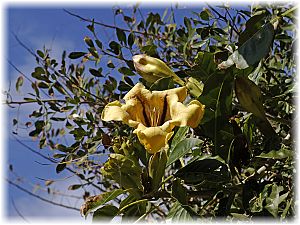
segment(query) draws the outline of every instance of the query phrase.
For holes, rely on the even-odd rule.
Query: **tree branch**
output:
[[[79,210],[81,209],[70,206],[58,203],[42,197],[31,192],[15,183],[7,179],[5,180],[11,185],[26,193],[43,201],[51,204],[54,205],[69,209],[75,210],[77,211],[81,211]]]
[[[131,32],[143,35],[143,36],[147,36],[146,35],[154,37],[158,39],[166,39],[166,38],[153,34],[145,32],[135,30],[125,29],[127,28],[122,28],[112,25],[110,25],[99,22],[86,18],[83,17],[77,14],[71,12],[65,9],[63,9],[63,11],[72,16],[78,18],[83,21],[93,23],[97,25],[99,25],[108,28],[115,29],[117,28],[124,31],[124,32],[128,32],[131,33]]]

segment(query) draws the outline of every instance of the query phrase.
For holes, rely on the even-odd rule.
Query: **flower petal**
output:
[[[178,126],[188,126],[194,128],[198,126],[202,118],[203,118],[205,105],[201,104],[198,100],[193,100],[186,106],[179,102],[173,102],[171,108],[171,116],[173,123],[174,123]]]
[[[163,148],[166,147],[167,149],[169,139],[171,138],[173,134],[172,130],[174,127],[174,125],[168,122],[163,125],[164,126],[154,127],[146,127],[142,125],[139,125],[138,128],[133,132],[137,134],[139,140],[144,146],[147,151],[151,154],[153,154],[159,151]]]
[[[104,121],[111,121],[113,120],[118,121],[122,121],[126,123],[127,123],[129,118],[129,114],[123,109],[122,108],[122,104],[118,101],[113,101],[115,102],[108,103],[105,107],[102,112],[101,119]]]

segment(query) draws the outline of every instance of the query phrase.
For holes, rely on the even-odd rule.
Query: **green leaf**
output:
[[[101,206],[106,203],[114,199],[120,195],[126,192],[126,190],[118,189],[108,192],[105,192],[99,195],[95,196],[89,197],[82,206],[81,209],[81,214],[86,217],[91,211],[95,211],[96,210]]]
[[[128,37],[128,44],[131,49],[133,45],[135,40],[135,36],[134,33],[130,33]]]
[[[270,50],[271,45],[273,41],[274,35],[274,28],[271,23],[267,23],[252,36],[239,47],[238,50],[234,51],[232,55],[230,55],[228,59],[217,66],[220,69],[226,69],[235,64],[238,69],[244,69],[257,63],[263,58],[267,55]]]
[[[62,94],[65,95],[67,94],[65,90],[64,91],[64,87],[60,84],[61,83],[57,81],[57,82],[54,83],[53,87]]]
[[[120,91],[124,91],[124,92],[128,91],[132,89],[132,86],[131,86],[123,81],[120,81],[119,85],[118,86],[118,90]]]
[[[87,53],[83,52],[71,52],[68,57],[71,59],[77,59],[85,55]]]
[[[206,159],[202,159],[194,161],[182,168],[177,171],[174,176],[180,178],[184,180],[186,184],[198,184],[204,181],[212,182],[215,183],[219,183],[226,182],[230,180],[230,173],[229,173],[227,165],[226,165],[219,160],[215,158],[204,158]]]
[[[161,78],[157,80],[153,83],[149,89],[149,90],[154,91],[154,90],[157,91],[161,91],[169,89],[174,88],[174,84],[173,79],[172,77],[164,77],[162,78]]]
[[[111,220],[117,215],[119,210],[118,209],[116,206],[110,205],[106,205],[96,210],[93,214],[93,222],[100,222],[104,221],[107,222]]]
[[[192,209],[187,206],[186,208],[182,206],[179,202],[176,202],[172,207],[170,210],[168,215],[166,219],[169,220],[169,219],[173,222],[182,223],[191,222],[195,221],[195,214],[196,214]],[[189,209],[191,210],[186,210]]]
[[[82,184],[73,184],[75,185],[70,185],[68,188],[68,190],[76,190],[80,188],[81,186],[82,188]]]
[[[177,160],[182,157],[186,154],[194,147],[203,143],[203,141],[199,139],[195,138],[187,138],[178,143],[170,153],[169,160],[168,158],[167,166],[171,164]]]
[[[204,83],[205,83],[208,78],[217,70],[217,65],[214,61],[214,53],[203,51],[199,51],[196,57],[195,58],[195,63],[196,65],[189,71],[187,71],[188,75],[189,75],[196,78]]]
[[[179,127],[177,131],[173,137],[172,140],[170,148],[170,152],[173,151],[173,150],[177,145],[179,143],[183,140],[184,140],[189,129],[189,127],[187,126],[183,127]]]
[[[98,46],[101,50],[103,46],[102,42],[97,39],[95,41],[97,46]]]
[[[176,178],[176,180],[175,178],[172,184],[172,196],[177,199],[178,202],[183,205],[187,205],[188,201],[187,203],[187,192],[186,188],[184,188],[182,184],[180,179]]]
[[[134,71],[133,73],[132,70],[126,67],[120,67],[118,70],[119,72],[127,76],[131,76],[135,75]]]
[[[38,87],[42,89],[49,88],[49,84],[48,84],[44,82],[38,82]]]
[[[64,160],[62,161],[58,164],[57,163],[56,170],[57,175],[58,174],[63,171],[66,167],[66,164]]]
[[[103,77],[102,72],[102,68],[99,68],[98,70],[91,68],[89,68],[89,71],[93,76],[98,77]]]
[[[267,153],[262,153],[259,155],[255,157],[262,158],[268,158],[277,159],[292,158],[293,156],[293,151],[286,149],[282,149],[278,150],[273,150]]]
[[[202,20],[209,21],[209,15],[207,11],[208,10],[204,10],[200,13],[200,17]]]
[[[44,58],[44,54],[41,50],[37,50],[38,57],[39,56],[42,58]]]
[[[231,126],[228,119],[232,116],[232,109],[233,75],[230,70],[227,70],[225,75],[220,72],[211,74],[208,78],[204,83],[204,87],[202,95],[198,99],[201,103],[205,105],[205,112],[201,124],[204,130],[204,133],[212,139],[214,143],[214,154],[218,154],[223,158],[227,158],[228,151],[228,147],[234,137]]]
[[[118,40],[122,43],[126,44],[126,36],[125,32],[121,29],[120,28],[116,28],[116,32]]]
[[[84,40],[86,44],[90,47],[95,47],[93,42],[89,37],[85,37]]]
[[[107,67],[111,68],[115,68],[115,66],[111,60],[109,60],[107,64]]]
[[[120,186],[126,189],[131,188],[142,190],[142,186],[141,179],[142,168],[134,157],[126,156],[119,154],[110,154],[110,156],[108,160],[103,166],[101,169],[102,175],[110,179],[115,180],[118,184],[119,182]]]
[[[146,211],[146,209],[147,201],[141,201],[138,203],[136,202],[140,200],[140,198],[136,198],[135,194],[131,194],[131,193],[124,199],[123,199],[119,206],[120,209],[122,209],[122,214],[123,214],[122,218],[122,222],[128,222],[129,218],[133,218],[142,216]],[[120,211],[119,212],[120,214]]]
[[[24,82],[24,77],[23,76],[19,76],[17,79],[16,84],[16,90],[18,93],[20,88],[23,84]]]
[[[250,37],[252,37],[265,23],[266,14],[264,13],[261,14],[252,16],[246,23],[246,25],[245,29],[240,35],[238,39],[238,45],[240,46],[246,42],[249,38]]]
[[[159,187],[163,177],[164,177],[166,164],[167,160],[167,154],[165,150],[158,152],[151,156],[151,157],[149,161],[148,170],[149,175],[152,179],[151,186],[152,184],[152,190],[154,191],[158,190]]]
[[[155,45],[144,45],[146,46],[142,46],[141,49],[142,52],[150,56],[155,56],[157,53],[157,46]]]
[[[111,41],[109,44],[110,50],[112,52],[116,55],[119,55],[121,51],[121,47],[120,44],[115,41]]]
[[[272,185],[272,190],[270,194],[266,199],[266,204],[265,208],[275,217],[279,216],[278,215],[278,208],[280,203],[288,196],[288,192],[284,194],[280,195],[284,188],[282,186],[278,186],[275,184]]]

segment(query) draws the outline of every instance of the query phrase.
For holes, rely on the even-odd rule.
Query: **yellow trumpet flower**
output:
[[[134,133],[137,134],[139,140],[144,146],[149,153],[153,154],[168,146],[168,142],[174,132],[172,131],[175,126],[189,126],[193,128],[198,126],[203,116],[205,106],[196,100],[192,100],[187,106],[182,103],[187,98],[187,87],[182,87],[161,91],[148,91],[143,84],[138,83],[124,96],[125,104],[122,104],[118,101],[111,102],[105,106],[101,117],[103,121],[120,121],[134,128],[135,128]]]

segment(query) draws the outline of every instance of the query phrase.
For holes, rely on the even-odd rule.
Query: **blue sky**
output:
[[[86,28],[87,24],[65,13],[62,8],[67,9],[87,18],[95,18],[97,21],[109,24],[113,24],[113,13],[110,6],[103,7],[99,6],[86,8],[78,7],[63,6],[55,7],[54,5],[50,7],[27,7],[15,5],[12,7],[8,5],[5,10],[6,16],[5,38],[7,42],[6,56],[21,72],[29,76],[33,71],[35,66],[35,59],[23,48],[16,41],[13,36],[13,32],[32,50],[42,49],[44,45],[48,48],[52,49],[50,54],[55,58],[59,59],[64,49],[68,52],[75,51],[84,51],[86,47],[83,38],[91,33]],[[6,176],[10,179],[16,179],[16,176],[23,178],[20,184],[26,183],[39,184],[43,187],[44,181],[40,179],[60,179],[52,185],[66,194],[76,194],[81,195],[80,191],[69,193],[67,189],[69,183],[79,182],[75,177],[67,178],[68,174],[64,173],[57,175],[55,172],[55,166],[33,153],[29,151],[12,137],[12,119],[17,118],[21,121],[28,121],[28,115],[32,110],[33,106],[26,105],[18,109],[10,109],[6,107],[7,118],[6,122],[9,132],[7,136],[7,155],[5,169]],[[32,197],[12,186],[7,186],[6,205],[6,216],[12,218],[21,219],[18,213],[22,214],[29,222],[37,218],[51,218],[53,219],[62,217],[69,218],[81,218],[78,212],[50,205]],[[20,93],[14,92],[15,82],[20,73],[7,64],[7,74],[4,87],[8,87],[11,83],[11,89],[15,100],[22,100],[26,93],[30,91],[30,87],[23,86]],[[18,129],[19,138],[23,143],[38,151],[38,143],[29,138],[26,130]],[[50,198],[61,203],[72,203],[79,208],[83,202],[72,198],[50,197]],[[182,24],[184,16],[191,16],[191,10],[178,7],[176,21]],[[163,14],[165,7],[162,6],[154,8],[147,7],[141,11],[145,16],[149,12],[158,12]],[[98,27],[103,35],[104,41],[109,40],[115,31]],[[45,191],[39,189],[36,193],[49,198]],[[13,165],[13,173],[8,170],[9,164]],[[44,149],[40,152],[47,155],[48,149]],[[202,5],[193,9],[201,11]],[[33,187],[26,185],[29,190],[33,190]]]

